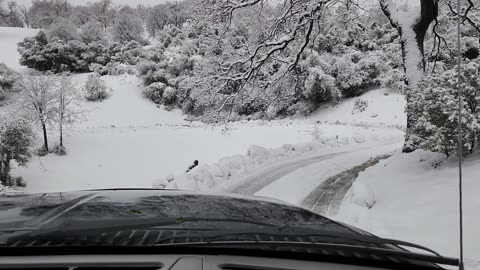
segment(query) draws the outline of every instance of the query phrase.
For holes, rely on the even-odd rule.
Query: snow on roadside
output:
[[[375,147],[367,144],[363,147],[353,147],[347,152],[337,156],[322,161],[321,165],[317,164],[313,164],[296,171],[290,174],[284,176],[255,194],[259,196],[270,197],[285,201],[299,206],[309,194],[330,177],[359,165],[370,159],[384,154],[388,154],[401,149],[403,142],[402,138],[385,145],[380,144]]]
[[[332,129],[329,125],[321,127],[324,132],[315,141],[295,145],[287,144],[277,148],[269,149],[255,145],[249,147],[246,155],[236,155],[224,157],[217,162],[212,164],[205,164],[193,169],[189,172],[185,172],[175,175],[171,174],[153,181],[153,188],[168,188],[205,191],[212,190],[218,190],[225,191],[230,187],[239,184],[257,171],[268,169],[283,162],[295,161],[296,158],[305,158],[310,156],[321,155],[343,151],[349,151],[354,152],[364,148],[370,148],[377,149],[372,145],[382,145],[403,140],[403,133],[396,130],[386,129],[380,129],[377,131],[385,136],[370,136],[372,129],[358,129],[354,132],[346,129],[348,136],[335,134],[325,134],[327,130],[338,132],[338,127]],[[303,193],[311,191],[319,180],[318,178],[302,189]],[[283,197],[275,197],[278,190],[275,189],[273,193],[267,191],[258,195],[273,197],[285,200]],[[289,198],[286,201],[299,204],[308,193],[304,197],[298,196],[294,199]],[[343,163],[343,167],[348,166],[351,162],[337,161]],[[390,146],[390,151],[393,149],[398,149],[399,145],[395,145],[394,147]],[[282,191],[293,195],[288,188]],[[288,184],[292,184],[296,185],[296,181],[288,181]],[[386,151],[382,147],[376,152]],[[357,165],[354,161],[352,166]],[[333,173],[331,169],[328,173]],[[311,185],[312,189],[308,190]]]
[[[455,159],[448,160],[441,154],[418,150],[413,153],[407,154],[399,153],[362,172],[347,194],[338,213],[334,218],[359,227],[380,236],[394,238],[422,244],[438,251],[444,255],[456,257],[458,253],[458,170]],[[480,234],[478,230],[480,226],[480,218],[478,211],[480,204],[477,192],[480,188],[478,173],[480,169],[480,156],[466,158],[464,170],[464,208],[465,256],[468,269],[480,269]]]
[[[24,192],[21,189],[5,186],[1,184],[0,185],[0,196],[10,196],[22,194]]]

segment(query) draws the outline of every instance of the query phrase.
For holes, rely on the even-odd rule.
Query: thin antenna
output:
[[[461,75],[461,63],[462,59],[461,54],[461,14],[460,16],[461,9],[460,4],[460,0],[457,0],[457,30],[458,62],[458,121],[458,153],[459,191],[459,224],[460,252],[460,256],[459,269],[462,270],[464,269],[463,246],[463,204],[462,169],[463,153],[462,130],[462,110],[463,106],[462,101]]]

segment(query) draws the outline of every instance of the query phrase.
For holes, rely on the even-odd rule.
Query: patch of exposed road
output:
[[[372,158],[371,158],[363,164],[356,166],[351,169],[342,172],[327,179],[307,196],[302,203],[302,206],[306,207],[319,214],[330,216],[334,215],[337,211],[345,195],[350,188],[357,177],[358,177],[359,173],[372,166],[376,165],[380,160],[385,159],[392,155],[388,154]]]

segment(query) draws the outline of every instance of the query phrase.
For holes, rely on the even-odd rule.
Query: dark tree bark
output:
[[[423,71],[426,69],[426,63],[424,55],[424,42],[426,33],[430,25],[438,17],[438,0],[420,0],[420,17],[417,22],[412,26],[415,33],[415,41],[421,53],[421,59],[418,61],[421,62]],[[380,6],[383,12],[389,20],[391,25],[397,30],[401,38],[402,57],[404,62],[404,69],[406,72],[406,64],[405,66],[406,54],[405,41],[402,27],[395,18],[393,18],[387,3],[383,0],[379,0]],[[410,139],[411,129],[415,120],[413,120],[407,109],[407,128],[404,147],[403,148],[403,152],[412,152],[417,149]],[[406,93],[407,107],[410,99],[409,96],[413,93]],[[405,83],[409,84],[408,79]]]
[[[63,124],[61,123],[59,124],[60,138],[60,147],[63,147]]]
[[[0,183],[3,185],[9,185],[8,181],[11,167],[10,164],[11,156],[8,153],[4,158],[4,159],[0,165],[2,168],[0,175]]]
[[[3,162],[1,158],[0,160],[0,184],[4,185],[5,183],[4,184],[3,169]]]
[[[437,18],[438,14],[438,0],[421,0],[421,14],[420,18],[413,27],[418,48],[420,50],[422,59],[421,60],[422,68],[425,73],[426,70],[426,63],[424,53],[424,43],[425,35],[431,23]],[[410,139],[411,133],[411,129],[415,121],[407,110],[407,127],[405,139],[405,143],[403,148],[403,152],[407,153],[415,151],[417,147]],[[410,99],[409,96],[414,93],[407,93],[406,97],[407,107]]]
[[[48,140],[47,133],[46,124],[44,123],[42,123],[43,134],[44,142],[44,147],[47,153],[49,152]]]
[[[421,4],[421,14],[420,18],[417,23],[412,27],[416,35],[416,39],[417,45],[421,53],[422,57],[422,67],[425,72],[426,66],[424,54],[424,43],[425,35],[429,27],[433,21],[437,18],[438,14],[438,0],[420,0]]]

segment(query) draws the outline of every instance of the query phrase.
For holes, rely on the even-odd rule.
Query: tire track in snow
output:
[[[252,195],[263,189],[265,187],[271,184],[282,177],[291,173],[299,169],[319,162],[349,153],[345,151],[344,152],[340,152],[317,156],[312,157],[299,160],[293,162],[283,163],[268,168],[268,169],[254,175],[250,175],[240,184],[229,189],[228,192],[243,194],[248,195]]]
[[[304,199],[301,205],[319,214],[331,216],[336,213],[344,197],[359,174],[361,172],[368,168],[377,164],[380,160],[385,159],[392,155],[388,154],[386,155],[378,156],[370,159],[362,164],[354,167],[353,168],[342,172],[329,178],[323,182]]]

